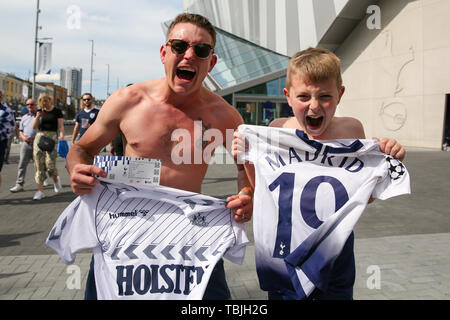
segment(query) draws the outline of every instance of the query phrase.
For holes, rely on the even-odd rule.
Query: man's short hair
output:
[[[84,93],[80,96],[82,97],[86,95],[89,95],[91,98],[92,100],[93,98],[92,94],[87,92],[88,93]]]
[[[197,26],[206,30],[211,36],[213,41],[212,46],[215,47],[216,41],[216,32],[213,26],[207,18],[203,16],[198,14],[188,13],[182,13],[175,17],[175,18],[169,27],[166,36],[166,40],[170,40],[168,38],[175,25],[181,23],[191,23]]]
[[[318,48],[308,48],[308,49],[298,52],[291,58],[289,63],[286,80],[286,89],[290,88],[293,75],[301,76],[312,82],[318,82],[325,81],[329,79],[335,79],[338,90],[342,87],[341,67],[341,63],[339,58],[332,52],[326,49]]]

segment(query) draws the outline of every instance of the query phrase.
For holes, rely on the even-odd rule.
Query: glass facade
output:
[[[233,88],[233,92],[223,97],[238,110],[246,124],[267,125],[275,118],[292,115],[291,109],[287,104],[283,92],[286,80],[285,76],[275,76],[270,80],[270,75],[285,71],[289,62],[289,58],[235,36],[216,27],[217,37],[215,50],[218,60],[215,66],[209,75],[222,90]]]
[[[272,102],[270,99],[264,102],[260,101],[252,101],[251,99],[247,99],[247,101],[237,101],[235,104],[236,109],[238,110],[246,124],[263,125],[267,125],[275,119],[282,117],[289,117],[294,116],[291,107],[285,102]]]
[[[211,71],[210,76],[220,85],[221,89],[225,89],[234,86],[245,83],[274,72],[286,69],[289,61],[289,57],[281,55],[240,38],[235,36],[220,29],[216,28],[217,33],[215,50],[218,60],[213,70]]]
[[[285,83],[285,77],[275,79],[255,86],[250,88],[245,89],[238,92],[235,94],[242,95],[259,95],[273,97],[284,97],[283,90]]]

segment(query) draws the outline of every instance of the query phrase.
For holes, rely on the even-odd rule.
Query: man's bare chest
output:
[[[221,131],[216,128],[216,121],[210,117],[198,114],[192,114],[178,113],[174,112],[166,114],[162,113],[154,113],[148,117],[136,117],[121,124],[121,130],[125,133],[127,154],[142,157],[150,157],[163,159],[174,158],[173,150],[177,148],[183,151],[185,157],[187,152],[193,154],[205,148],[210,142],[207,136],[207,131],[212,130]]]

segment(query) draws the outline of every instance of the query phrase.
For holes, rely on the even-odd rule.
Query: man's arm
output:
[[[30,140],[30,138],[24,135],[24,117],[19,124],[18,133],[18,137],[24,142],[28,143]]]
[[[24,142],[27,142],[28,143],[30,139],[30,138],[24,135],[23,132],[24,131],[19,131],[19,135],[20,139]]]
[[[73,130],[72,137],[72,144],[75,144],[75,141],[77,136],[79,132],[79,128],[80,126],[79,122],[76,122]]]
[[[125,111],[129,105],[129,100],[123,89],[119,89],[109,97],[100,110],[96,120],[83,135],[81,139],[75,144],[71,148],[66,158],[66,164],[67,170],[70,176],[72,190],[77,194],[89,194],[99,181],[93,175],[106,177],[106,173],[101,169],[92,165],[94,157],[116,136],[119,131],[119,126],[121,119],[125,116]]]

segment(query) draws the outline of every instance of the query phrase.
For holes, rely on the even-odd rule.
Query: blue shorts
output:
[[[231,295],[227,284],[225,275],[223,259],[220,259],[217,263],[213,270],[206,289],[202,300],[227,300],[231,299]],[[86,284],[85,296],[84,299],[87,300],[97,300],[97,295],[95,283],[94,268],[94,257],[92,257],[89,271]]]

